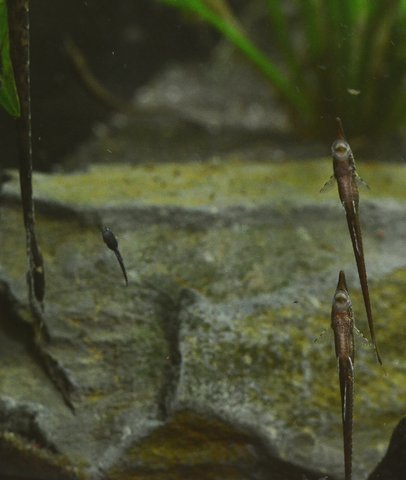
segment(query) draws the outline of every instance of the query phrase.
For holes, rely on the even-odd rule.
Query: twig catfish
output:
[[[344,451],[345,480],[351,480],[352,476],[352,440],[353,406],[354,368],[354,338],[353,334],[354,324],[351,300],[348,293],[344,271],[340,271],[337,287],[333,300],[331,318],[331,326],[334,332],[335,344],[335,352],[338,360],[340,392],[341,399]]]
[[[125,280],[126,286],[128,286],[128,280],[123,260],[118,248],[118,242],[112,231],[108,227],[104,226],[101,231],[102,231],[102,236],[104,241],[108,248],[112,250],[115,254],[119,263]]]
[[[348,143],[345,139],[341,120],[337,117],[337,139],[333,142],[332,147],[333,164],[334,174],[324,187],[329,185],[335,180],[337,181],[339,197],[345,209],[348,227],[351,239],[359,277],[366,311],[371,339],[375,349],[377,360],[382,364],[376,341],[372,314],[364,256],[361,230],[358,211],[359,199],[358,184],[363,183],[362,179],[358,175],[356,171],[355,161],[350,147]]]

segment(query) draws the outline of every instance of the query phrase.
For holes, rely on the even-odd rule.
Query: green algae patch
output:
[[[262,427],[270,438],[289,438],[287,444],[279,448],[282,459],[291,459],[291,451],[296,451],[296,461],[307,463],[309,458],[315,458],[322,445],[340,452],[342,447],[341,411],[337,364],[335,356],[333,336],[330,325],[331,299],[335,289],[335,281],[330,288],[326,284],[318,289],[318,303],[298,290],[296,303],[292,299],[281,306],[271,300],[269,307],[259,306],[252,314],[244,314],[244,302],[238,307],[211,306],[202,302],[192,305],[185,316],[181,337],[184,373],[179,391],[180,403],[211,411],[222,411],[225,417],[254,424],[260,417]],[[370,454],[371,449],[379,456],[383,454],[393,428],[403,415],[406,401],[405,366],[402,347],[406,342],[406,332],[402,326],[406,313],[403,298],[406,285],[406,269],[399,269],[370,284],[370,290],[373,301],[376,333],[387,375],[376,361],[373,350],[362,337],[356,337],[354,428],[354,461],[364,474],[372,468]],[[361,293],[357,284],[350,292],[356,314],[356,324],[368,335]],[[323,329],[327,334],[318,338]],[[369,449],[360,448],[367,442]]]
[[[228,223],[211,224],[201,228],[184,227],[182,222],[134,225],[123,222],[118,208],[114,225],[131,284],[126,289],[114,253],[106,248],[96,227],[87,227],[74,220],[37,215],[37,227],[45,262],[47,288],[44,315],[52,335],[50,353],[62,361],[80,394],[77,417],[57,419],[58,448],[75,462],[99,458],[109,437],[109,447],[129,433],[139,442],[128,451],[129,464],[117,466],[116,479],[214,478],[212,464],[224,478],[234,478],[236,457],[242,456],[244,465],[253,465],[240,442],[229,453],[190,418],[175,417],[174,422],[151,434],[172,380],[176,388],[168,404],[201,412],[210,428],[210,414],[232,423],[234,431],[224,438],[225,444],[238,433],[238,421],[262,433],[270,443],[280,449],[282,459],[319,468],[320,462],[330,470],[331,460],[341,456],[342,445],[338,379],[330,322],[331,301],[340,268],[346,270],[358,328],[369,336],[352,249],[343,211],[329,207],[275,210],[274,222],[250,222],[251,213]],[[372,227],[364,231],[364,243],[377,338],[388,375],[375,362],[373,350],[357,339],[356,374],[355,436],[357,445],[369,446],[353,454],[364,475],[372,463],[385,448],[391,428],[402,414],[406,400],[403,387],[406,365],[403,359],[405,309],[403,299],[406,283],[406,269],[393,270],[405,264],[403,248],[404,214],[398,203],[393,214],[388,206],[382,209],[375,207]],[[114,167],[116,172],[145,173],[138,196],[116,194],[116,200],[109,200],[107,185],[100,187],[90,176],[104,167],[71,176],[85,179],[82,192],[62,201],[56,192],[51,201],[89,205],[136,202],[182,205],[255,205],[276,197],[294,199],[301,187],[311,207],[330,197],[338,203],[336,190],[323,197],[317,193],[326,178],[309,162],[296,163],[298,172],[308,165],[309,177],[285,175],[291,164],[257,165],[257,177],[249,176],[250,166],[236,162],[228,164],[175,166],[186,173],[172,172],[182,188],[160,181],[159,188],[148,190],[157,171],[170,172],[173,165],[150,167]],[[25,242],[20,212],[10,207],[2,207],[2,228],[1,273],[20,298],[25,298]],[[51,383],[44,389],[44,378],[31,374],[29,387],[4,382],[7,395],[22,396],[56,408],[62,402]],[[11,355],[8,379],[27,375]],[[85,184],[101,192],[95,203],[86,203]],[[250,187],[235,183],[223,184],[218,180],[238,175],[238,182],[248,181]],[[273,171],[262,189],[252,187],[266,172]],[[177,353],[181,361],[179,378],[171,378]],[[179,439],[182,434],[201,451],[201,457]],[[218,186],[220,194],[210,196],[206,182]],[[45,187],[56,176],[38,176]],[[318,452],[325,447],[334,453],[323,458]],[[330,333],[313,343],[324,328]],[[331,161],[325,160],[326,172],[329,177]],[[373,184],[364,168],[361,175]],[[169,445],[171,437],[177,438],[174,446]],[[387,191],[397,191],[392,182]],[[208,467],[204,458],[214,458]],[[207,441],[207,450],[200,446]]]
[[[295,161],[280,163],[250,163],[237,161],[177,164],[143,165],[138,166],[109,164],[91,166],[87,171],[70,174],[34,174],[34,191],[37,198],[70,205],[91,207],[137,203],[143,205],[167,205],[187,207],[197,207],[210,206],[219,208],[243,204],[248,206],[266,204],[318,200],[337,198],[336,193],[320,196],[319,191],[332,174],[332,166],[330,158],[311,161]],[[361,195],[370,198],[392,197],[399,199],[406,199],[406,191],[404,187],[406,180],[406,166],[398,164],[389,164],[361,163],[362,177],[371,185],[371,191],[365,190]],[[6,186],[6,190],[18,191],[16,180],[13,186]]]
[[[315,381],[314,373],[309,374],[323,356],[334,370],[335,362],[332,355],[329,360],[330,346],[320,342],[314,343],[315,338],[326,323],[326,318],[321,326],[314,319],[316,310],[310,306],[305,311],[294,304],[287,307],[262,309],[257,313],[245,316],[235,311],[230,319],[224,318],[225,314],[220,308],[213,313],[213,319],[201,318],[197,313],[197,320],[189,322],[196,327],[185,332],[184,345],[185,361],[191,369],[189,381],[185,386],[184,397],[201,398],[203,404],[219,403],[242,412],[249,404],[254,411],[278,412],[277,423],[283,422],[288,428],[300,426],[304,428],[311,414],[316,417],[319,412],[319,398],[312,398],[311,392]],[[202,381],[206,377],[211,377],[210,388],[200,393]],[[204,328],[204,324],[212,320],[211,328]],[[303,416],[299,415],[299,411],[307,411]],[[289,378],[289,389],[285,384]]]
[[[113,252],[106,248],[97,229],[84,228],[75,222],[64,222],[39,215],[37,221],[40,243],[45,261],[46,288],[44,318],[52,340],[45,346],[47,355],[66,368],[69,380],[75,385],[72,401],[77,408],[75,416],[71,414],[52,380],[58,381],[57,372],[48,375],[42,371],[42,365],[29,349],[33,343],[32,338],[22,338],[21,318],[9,320],[18,323],[14,332],[3,331],[5,321],[1,321],[0,338],[3,348],[3,369],[0,395],[13,398],[15,402],[44,405],[47,415],[42,419],[52,438],[57,438],[58,451],[63,452],[75,465],[86,464],[88,469],[95,458],[100,457],[105,448],[105,438],[112,438],[112,444],[119,445],[122,433],[117,424],[125,420],[135,432],[146,427],[150,418],[156,415],[161,390],[167,381],[170,350],[164,329],[160,304],[156,294],[146,289],[126,288],[123,284],[120,270]],[[26,265],[23,224],[18,209],[2,208],[2,246],[0,257],[2,279],[7,278],[12,292],[23,304],[26,297]],[[129,411],[133,416],[128,420]],[[137,256],[136,249],[131,254]]]
[[[191,288],[216,301],[246,298],[250,296],[273,292],[303,278],[303,283],[310,270],[314,278],[315,272],[322,272],[337,261],[333,250],[325,245],[334,245],[341,238],[339,226],[331,225],[323,239],[304,226],[306,219],[299,225],[293,225],[289,222],[276,229],[258,226],[232,226],[193,232],[166,227],[145,229],[140,233],[131,233],[123,240],[123,250],[127,251],[136,244],[140,260],[136,266],[140,276],[152,271],[172,277],[181,287]],[[153,265],[143,263],[145,258],[154,258]],[[346,257],[342,256],[347,262],[351,255],[350,250]]]

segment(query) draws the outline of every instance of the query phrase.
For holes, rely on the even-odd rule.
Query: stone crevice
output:
[[[74,391],[74,384],[70,378],[68,372],[49,353],[46,346],[48,341],[41,338],[36,334],[35,323],[33,318],[31,322],[31,314],[27,307],[21,304],[13,294],[8,284],[4,281],[0,281],[0,308],[3,313],[2,324],[2,328],[5,335],[17,338],[24,345],[27,352],[32,358],[42,369],[52,383],[61,395],[66,405],[74,412],[74,407],[72,399]]]
[[[37,420],[39,410],[33,405],[26,403],[18,403],[14,400],[3,396],[0,400],[0,432],[10,432],[35,445],[39,448],[45,449],[53,453],[58,453],[56,446],[47,438],[46,434],[41,428]]]
[[[164,382],[158,394],[158,416],[159,420],[164,421],[170,417],[179,381],[182,358],[179,346],[180,313],[181,305],[181,291],[178,286],[169,280],[163,282],[161,278],[159,288],[155,281],[144,281],[144,284],[147,289],[153,291],[156,296],[156,302],[160,312],[161,324],[164,335],[168,344],[168,351],[167,362],[165,367]]]

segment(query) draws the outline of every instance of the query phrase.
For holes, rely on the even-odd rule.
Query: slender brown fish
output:
[[[366,271],[361,230],[358,211],[359,199],[358,184],[364,183],[357,173],[353,154],[349,145],[345,138],[341,120],[337,117],[337,137],[332,146],[333,165],[334,173],[330,180],[326,183],[325,187],[329,186],[335,180],[337,181],[339,197],[345,209],[347,222],[357,266],[368,322],[371,338],[376,354],[377,360],[382,364],[376,341],[370,300],[367,275]]]
[[[336,358],[338,359],[340,392],[341,400],[344,450],[345,480],[351,480],[352,476],[352,436],[353,414],[354,361],[355,361],[354,346],[354,338],[353,334],[354,324],[351,300],[348,293],[344,271],[340,271],[337,287],[333,300],[331,318],[331,325],[334,332]]]

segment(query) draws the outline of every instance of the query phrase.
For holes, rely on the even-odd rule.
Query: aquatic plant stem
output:
[[[38,307],[42,305],[45,292],[44,269],[43,260],[38,244],[35,231],[35,218],[32,181],[32,155],[31,122],[30,75],[29,11],[29,0],[8,0],[10,37],[11,56],[21,111],[21,115],[16,120],[20,186],[24,225],[26,234],[26,243],[28,262],[28,270],[27,277],[30,306],[36,320],[39,334],[42,327],[42,316]]]
[[[3,0],[0,0],[0,105],[12,116],[17,118],[20,114],[20,110],[18,98],[10,56],[9,30],[8,25],[7,3]]]

